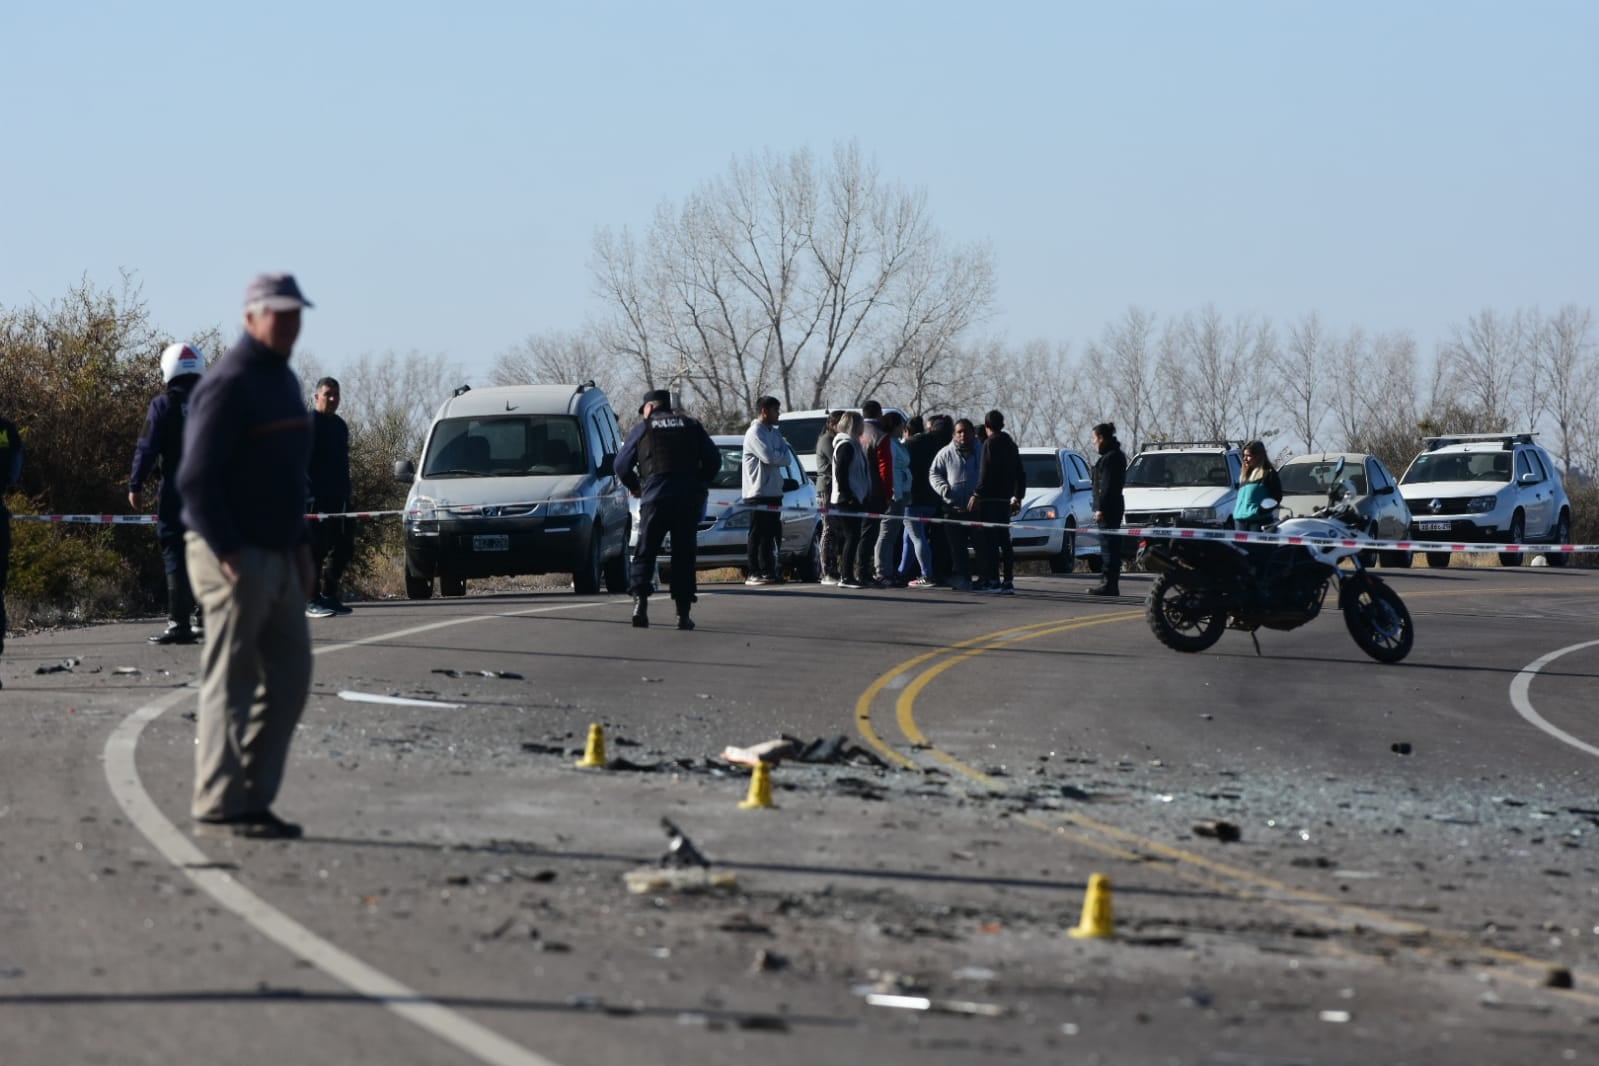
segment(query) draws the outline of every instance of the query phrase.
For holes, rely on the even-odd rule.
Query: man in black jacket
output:
[[[1118,529],[1124,516],[1124,491],[1127,461],[1116,434],[1115,423],[1105,422],[1093,427],[1093,440],[1099,456],[1094,468],[1095,499],[1096,503],[1095,520],[1100,530],[1110,531]],[[1088,590],[1091,595],[1118,596],[1123,547],[1121,536],[1102,536],[1100,540],[1103,577],[1100,584]]]
[[[336,514],[349,511],[352,500],[348,425],[337,413],[341,399],[340,385],[332,376],[318,380],[313,397],[313,444],[308,469],[309,509],[312,514]],[[319,585],[306,610],[308,618],[351,613],[339,595],[342,578],[354,552],[355,520],[347,517],[330,517],[316,521],[312,530],[312,548],[315,571],[319,576]]]
[[[292,738],[310,689],[312,660],[304,608],[315,581],[305,511],[311,428],[299,381],[288,364],[307,302],[291,274],[264,274],[253,280],[246,290],[243,336],[198,384],[191,395],[179,482],[189,575],[205,613],[207,631],[197,723],[196,778],[190,806],[197,834],[284,840],[301,836],[301,827],[280,819],[271,809],[282,782]]]
[[[999,410],[991,410],[985,415],[984,426],[987,431],[982,448],[977,489],[978,520],[985,524],[979,544],[981,557],[980,564],[984,580],[980,590],[1005,594],[1014,594],[1014,552],[1008,527],[1012,516],[1018,512],[1025,493],[1025,477],[1018,448],[1009,434],[1004,431],[1005,419]]]

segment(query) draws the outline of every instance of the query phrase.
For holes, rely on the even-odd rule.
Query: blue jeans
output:
[[[906,508],[905,532],[904,537],[905,545],[899,570],[902,577],[909,577],[913,568],[925,579],[932,580],[934,575],[931,540],[928,533],[931,524],[913,519],[935,517],[938,511],[937,506],[912,504]]]

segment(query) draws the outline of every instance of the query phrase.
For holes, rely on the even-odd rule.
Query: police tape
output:
[[[1512,543],[1366,539],[1359,537],[1331,537],[1220,528],[1163,526],[1102,528],[1095,526],[1063,527],[1058,518],[1046,525],[1034,522],[994,521],[886,512],[711,501],[706,510],[721,510],[725,516],[742,511],[899,521],[928,525],[958,525],[968,529],[1002,529],[1048,534],[1069,529],[1076,537],[1191,540],[1287,546],[1346,547],[1385,552],[1494,553],[1533,555],[1599,553],[1599,544]],[[543,517],[552,504],[573,504],[608,498],[608,495],[589,495],[484,505],[436,503],[431,509],[307,513],[305,517],[313,522],[345,517],[361,519],[399,516],[419,520],[463,518],[509,519]],[[52,514],[48,515],[12,515],[13,520],[64,524],[154,525],[155,515]]]

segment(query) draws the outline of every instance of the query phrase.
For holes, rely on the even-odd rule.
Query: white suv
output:
[[[1511,544],[1533,542],[1570,544],[1571,509],[1557,469],[1549,454],[1534,441],[1532,433],[1511,434],[1468,434],[1423,438],[1426,449],[1414,459],[1400,481],[1400,490],[1412,514],[1411,537],[1416,540]],[[1427,552],[1429,567],[1447,566],[1449,552]],[[1519,552],[1500,552],[1501,565],[1519,566],[1524,554]],[[1558,552],[1547,555],[1551,565],[1566,565],[1567,554]]]
[[[1126,526],[1153,526],[1230,528],[1241,469],[1241,446],[1234,441],[1166,442],[1150,444],[1137,454],[1127,468],[1124,493]],[[1124,550],[1131,551],[1134,545],[1129,541]]]

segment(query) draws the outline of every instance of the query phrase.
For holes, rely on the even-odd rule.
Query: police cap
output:
[[[662,389],[656,389],[645,392],[638,411],[641,416],[644,412],[644,407],[652,403],[656,405],[658,409],[671,410],[671,405],[670,391]]]

